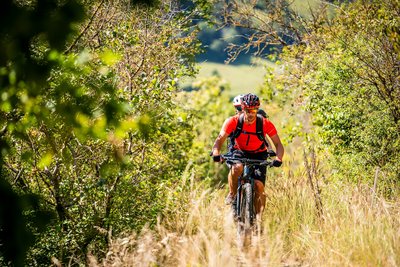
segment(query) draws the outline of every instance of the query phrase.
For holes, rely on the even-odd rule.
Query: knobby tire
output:
[[[246,183],[242,186],[241,191],[240,212],[239,216],[238,231],[239,236],[241,245],[246,245],[249,241],[250,236],[251,234],[253,223],[253,195],[252,188],[250,183]]]

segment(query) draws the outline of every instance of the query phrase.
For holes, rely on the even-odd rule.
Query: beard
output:
[[[245,116],[245,122],[249,124],[252,123],[256,120],[256,116],[248,117],[250,116]]]

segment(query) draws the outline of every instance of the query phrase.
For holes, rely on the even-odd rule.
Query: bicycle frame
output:
[[[243,158],[238,158],[230,157],[224,154],[223,157],[227,162],[232,164],[241,163],[243,164],[243,173],[238,178],[238,185],[236,199],[236,213],[239,217],[238,218],[239,222],[243,220],[243,218],[240,218],[241,214],[242,194],[243,187],[247,184],[250,184],[251,189],[250,190],[252,195],[250,199],[251,203],[250,204],[251,209],[249,210],[250,214],[250,224],[252,225],[255,218],[255,208],[254,204],[255,192],[255,186],[254,175],[255,167],[261,165],[272,166],[272,162],[269,160],[259,160]],[[271,153],[269,156],[274,156],[276,155]]]
[[[268,155],[266,160],[261,160],[242,158],[236,158],[229,154],[221,155],[221,158],[231,165],[239,163],[243,164],[243,173],[238,178],[238,185],[236,197],[236,208],[235,208],[237,223],[237,230],[239,245],[244,247],[248,244],[255,229],[261,229],[261,227],[254,227],[256,219],[255,200],[255,184],[254,173],[256,166],[263,166],[261,165],[272,167],[272,162],[269,158],[276,156],[275,152],[271,150]]]

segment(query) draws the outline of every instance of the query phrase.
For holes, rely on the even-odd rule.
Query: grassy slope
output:
[[[216,74],[220,75],[229,85],[231,89],[230,93],[232,96],[243,93],[250,92],[257,93],[257,88],[262,85],[266,71],[265,68],[270,67],[274,68],[274,63],[264,60],[258,60],[251,65],[234,65],[213,63],[207,62],[199,63],[199,73],[195,79],[187,80],[183,82],[182,87],[185,87],[189,85],[193,82],[200,79],[210,77]]]
[[[347,185],[321,185],[324,196],[324,214],[321,220],[317,218],[313,197],[305,175],[298,174],[294,176],[287,172],[283,172],[268,183],[272,184],[267,189],[267,206],[263,220],[264,233],[259,236],[254,236],[252,244],[245,248],[240,248],[237,244],[235,225],[232,221],[228,206],[223,205],[224,191],[220,190],[211,191],[198,185],[194,186],[187,196],[180,196],[191,200],[171,203],[176,215],[168,218],[154,230],[145,229],[139,234],[112,241],[112,247],[101,265],[94,260],[91,266],[152,266],[322,266],[400,266],[400,226],[399,207],[380,199],[374,199],[368,188],[352,188]],[[185,181],[190,183],[190,178]]]

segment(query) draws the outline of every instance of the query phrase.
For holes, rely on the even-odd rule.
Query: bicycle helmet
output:
[[[243,95],[241,94],[242,95],[237,95],[233,100],[233,104],[235,108],[238,111],[236,112],[241,112],[242,110],[241,103]]]
[[[242,101],[241,103],[242,109],[258,109],[260,105],[260,101],[257,95],[250,93],[248,94],[247,94],[242,97]]]
[[[233,105],[236,107],[241,106],[241,100],[244,95],[240,94],[241,95],[237,95],[233,100]]]

